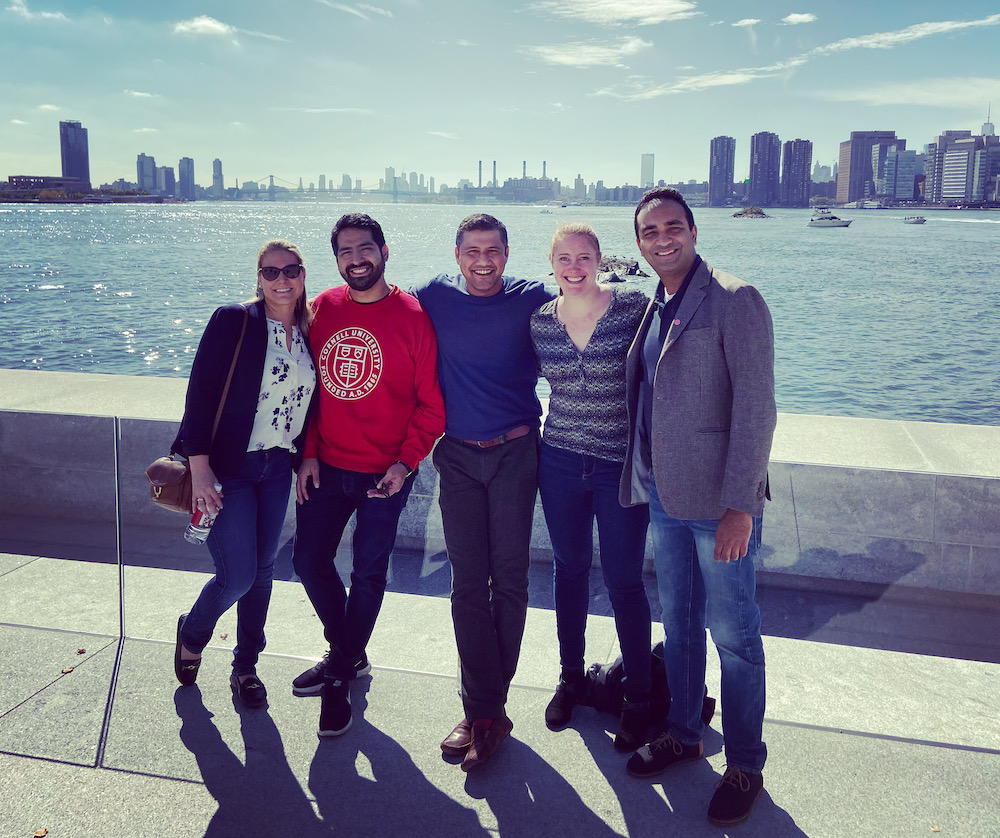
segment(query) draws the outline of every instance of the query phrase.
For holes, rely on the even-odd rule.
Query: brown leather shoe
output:
[[[452,756],[463,756],[469,750],[472,740],[472,726],[468,719],[463,718],[462,720],[442,742],[440,746],[442,751],[446,754]]]
[[[461,765],[462,770],[466,772],[483,764],[493,755],[501,741],[512,731],[513,724],[505,715],[495,719],[477,719],[472,722],[472,731],[471,744],[467,754]]]

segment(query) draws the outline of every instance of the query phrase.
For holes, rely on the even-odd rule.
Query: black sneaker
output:
[[[327,681],[322,685],[321,694],[322,701],[318,732],[318,736],[322,738],[341,736],[352,726],[352,717],[349,682],[339,681]]]
[[[614,740],[614,748],[620,752],[629,752],[634,751],[642,745],[646,740],[649,725],[650,705],[648,700],[642,700],[630,701],[626,695],[623,705],[619,723]]]
[[[571,719],[574,706],[579,702],[583,681],[560,679],[554,695],[546,707],[544,716],[546,725],[550,730],[557,731],[561,730],[567,726]]]
[[[742,771],[738,768],[729,766],[726,770],[722,779],[719,783],[708,809],[708,820],[714,825],[722,827],[738,824],[747,819],[763,788],[762,774]]]
[[[319,695],[322,691],[326,673],[329,663],[330,653],[328,650],[318,663],[295,678],[292,683],[294,695],[304,697]],[[364,652],[355,664],[355,679],[371,673],[371,666]]]
[[[703,754],[703,745],[701,741],[694,745],[684,745],[668,733],[663,733],[651,742],[638,749],[629,760],[626,766],[627,773],[636,778],[645,779],[658,775],[671,766],[699,759]]]

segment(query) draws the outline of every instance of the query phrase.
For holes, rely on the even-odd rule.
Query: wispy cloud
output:
[[[173,33],[188,36],[202,36],[231,38],[233,42],[238,44],[238,38],[240,34],[282,42],[286,42],[286,38],[268,33],[242,29],[223,22],[209,16],[204,15],[174,24]]]
[[[392,13],[387,10],[365,4],[355,5],[351,5],[343,3],[333,2],[333,0],[315,0],[320,4],[332,9],[352,15],[364,20],[369,20],[369,14],[373,13],[385,16],[392,17]]]
[[[897,31],[878,33],[843,39],[812,50],[810,55],[819,55],[858,49],[889,49],[928,37],[973,28],[1000,25],[1000,14],[995,14],[984,18],[972,21],[944,21],[920,23]]]
[[[155,94],[127,89],[123,91],[125,95],[133,98],[146,99],[159,98],[159,94]]]
[[[810,13],[791,13],[781,20],[781,23],[785,25],[794,25],[815,22],[817,19],[817,15]]]
[[[637,37],[623,39],[618,45],[609,45],[595,41],[581,42],[548,46],[531,46],[522,48],[522,52],[550,64],[565,66],[585,67],[596,66],[613,66],[622,67],[625,58],[651,47],[652,43]]]
[[[173,33],[184,35],[234,37],[239,33],[237,28],[209,16],[203,15],[188,20],[177,22],[173,28]]]
[[[25,121],[16,118],[10,120],[10,124],[19,126],[28,125],[29,123]]]
[[[760,19],[746,18],[730,24],[734,27],[746,29],[753,49],[756,50],[757,46],[757,36],[754,27],[762,21]]]
[[[782,76],[822,56],[859,49],[890,49],[925,38],[967,29],[988,27],[1000,25],[1000,13],[972,21],[945,21],[921,23],[892,32],[876,33],[844,39],[814,48],[806,53],[765,66],[716,71],[708,74],[682,77],[671,83],[659,83],[647,77],[634,77],[621,84],[597,90],[593,95],[604,95],[631,101],[640,101],[671,95],[695,92],[714,87],[744,85],[760,80]],[[757,21],[748,19],[732,25],[749,26]],[[914,103],[927,102],[925,98],[915,99]]]
[[[393,13],[389,10],[367,4],[360,4],[358,9],[377,15],[383,16],[388,18],[392,18],[394,17]]]
[[[456,133],[447,131],[431,130],[426,133],[434,136],[450,140],[459,140],[462,138]]]
[[[144,127],[140,128],[134,129],[133,128],[132,133],[137,134],[144,134],[159,133],[159,129],[148,127]]]
[[[960,109],[981,109],[984,102],[1000,99],[1000,78],[968,77],[951,77],[917,80],[907,83],[885,83],[851,89],[833,89],[817,93],[821,98],[831,101],[856,102],[871,106],[920,105]]]
[[[49,104],[42,104],[36,107],[38,110],[46,112],[53,112],[61,110],[60,106]]]
[[[479,45],[476,43],[465,39],[461,39],[455,42],[457,46],[464,47],[476,47]]]
[[[37,20],[52,20],[67,21],[68,19],[62,12],[33,12],[29,9],[25,0],[10,0],[10,5],[7,6],[6,11],[10,12],[28,21]]]
[[[540,14],[604,25],[648,25],[691,18],[700,15],[696,3],[689,0],[576,0],[572,4],[561,0],[537,0],[525,6],[529,10]]]
[[[309,107],[275,107],[268,110],[279,112],[291,112],[314,115],[339,114],[374,115],[375,111],[369,108],[349,107],[329,107],[325,108]]]

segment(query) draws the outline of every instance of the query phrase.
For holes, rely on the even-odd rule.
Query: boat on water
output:
[[[904,223],[909,224],[924,224],[926,221],[926,217],[918,215],[908,216],[904,217]]]
[[[842,219],[835,215],[827,208],[817,208],[807,226],[812,227],[847,227],[852,223],[853,219]]]

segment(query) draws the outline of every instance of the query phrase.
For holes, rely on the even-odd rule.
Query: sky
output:
[[[852,130],[893,130],[917,151],[946,129],[970,129],[978,135],[991,104],[1000,111],[1000,3],[975,0],[960,3],[834,0],[420,0],[173,0],[164,4],[126,0],[0,0],[0,179],[16,174],[61,175],[58,121],[78,120],[88,129],[92,183],[136,180],[136,157],[141,151],[176,169],[180,157],[194,158],[196,183],[211,185],[212,159],[222,159],[226,187],[274,175],[278,185],[318,182],[321,173],[339,185],[343,173],[374,187],[389,166],[454,186],[462,177],[477,183],[480,159],[486,183],[496,159],[498,179],[543,173],[570,185],[579,173],[587,183],[638,184],[641,154],[654,153],[656,181],[707,180],[710,139],[721,134],[736,138],[736,179],[747,177],[751,135],[762,130],[814,142],[814,160],[831,166]]]

